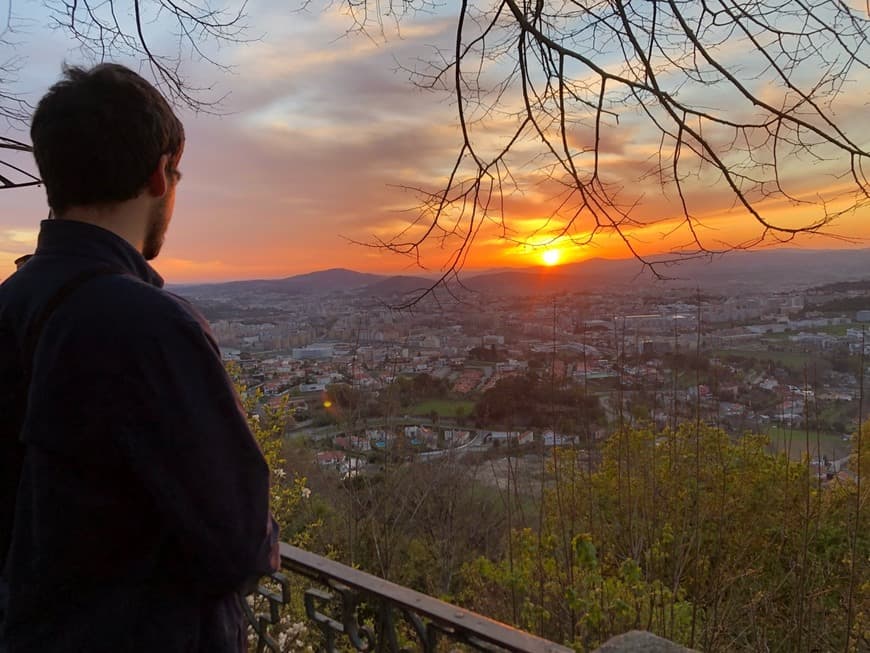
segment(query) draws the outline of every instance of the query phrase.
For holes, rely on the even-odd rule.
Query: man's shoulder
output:
[[[152,338],[170,335],[180,329],[208,332],[208,326],[191,304],[171,292],[149,284],[131,275],[118,273],[105,275],[90,281],[76,293],[78,297],[71,301],[66,311],[71,318],[91,327],[101,324],[112,330],[116,330],[133,335],[146,335]]]
[[[28,288],[31,284],[28,275],[19,270],[12,274],[0,283],[0,305],[7,304],[23,294],[27,294],[29,290]]]
[[[94,289],[97,294],[104,293],[111,298],[113,304],[118,307],[133,311],[147,309],[156,311],[162,315],[192,315],[190,304],[171,292],[159,287],[150,284],[128,273],[112,273],[94,282]]]

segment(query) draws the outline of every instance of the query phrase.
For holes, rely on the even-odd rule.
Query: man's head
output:
[[[55,216],[62,219],[72,212],[107,209],[146,194],[150,201],[142,253],[148,259],[155,258],[160,249],[173,209],[174,187],[180,175],[177,170],[184,143],[183,126],[161,94],[138,74],[118,64],[101,64],[89,70],[72,67],[64,68],[64,78],[54,85],[38,104],[31,127],[34,155],[47,192],[49,206]]]

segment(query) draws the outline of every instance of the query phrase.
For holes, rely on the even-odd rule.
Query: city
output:
[[[426,297],[408,310],[394,310],[402,295],[376,296],[349,271],[325,271],[321,277],[345,273],[345,287],[314,293],[315,274],[307,291],[232,294],[232,285],[191,287],[184,291],[206,314],[226,360],[236,363],[247,391],[260,391],[264,406],[286,406],[287,434],[311,440],[323,465],[349,465],[344,458],[382,449],[400,433],[418,455],[484,438],[489,447],[506,440],[530,446],[533,441],[588,442],[602,439],[615,425],[652,423],[659,429],[696,417],[737,437],[749,431],[769,435],[771,450],[787,450],[795,460],[809,454],[821,474],[849,474],[843,467],[859,417],[865,325],[870,321],[870,283],[854,281],[778,290],[761,287],[729,296],[727,288],[708,293],[684,284],[661,283],[638,291],[637,286],[526,296],[494,292],[467,294],[474,301],[437,303]],[[590,399],[588,414],[567,416],[545,401],[535,410],[482,410],[499,399],[496,388],[508,388],[508,379],[524,379],[549,391],[574,389]],[[400,380],[417,379],[417,388],[395,389]],[[385,423],[396,425],[396,434],[382,432]]]

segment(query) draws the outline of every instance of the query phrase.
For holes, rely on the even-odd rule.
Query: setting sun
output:
[[[553,266],[559,263],[560,257],[560,251],[553,249],[549,249],[544,251],[542,255],[542,259],[545,265],[549,266]]]

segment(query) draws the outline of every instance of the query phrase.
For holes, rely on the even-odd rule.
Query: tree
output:
[[[766,453],[766,438],[751,435],[734,442],[721,430],[686,423],[677,430],[624,429],[613,433],[603,447],[601,464],[591,473],[576,462],[576,452],[567,447],[553,454],[552,480],[543,496],[540,532],[519,528],[510,533],[514,557],[482,558],[465,567],[466,596],[473,607],[581,650],[590,650],[614,634],[639,627],[704,651],[812,650],[859,651],[866,648],[870,540],[864,527],[870,510],[860,480],[822,484],[810,474],[808,461],[798,464],[783,455]]]
[[[203,112],[218,112],[222,98],[213,96],[212,87],[192,84],[182,68],[182,61],[193,59],[205,61],[218,71],[227,72],[228,68],[212,56],[216,46],[246,42],[251,36],[246,21],[246,2],[231,0],[224,6],[217,7],[207,0],[135,0],[131,3],[121,3],[114,0],[42,0],[49,13],[49,27],[66,31],[78,44],[85,55],[97,61],[123,56],[138,60],[159,88],[175,102]],[[0,117],[10,124],[27,123],[34,108],[14,91],[18,71],[25,63],[15,51],[19,30],[12,0],[8,0],[0,29],[0,50],[7,49],[0,65]],[[19,163],[15,153],[30,151],[30,145],[0,136],[0,189],[18,188],[40,184],[40,180]],[[166,34],[174,35],[167,48]]]
[[[247,3],[233,0],[218,4],[203,0],[134,0],[130,3],[120,3],[114,0],[42,0],[50,15],[51,27],[67,31],[86,54],[97,60],[120,56],[130,57],[141,61],[159,87],[174,100],[198,110],[214,110],[221,98],[208,97],[211,87],[195,85],[189,81],[182,68],[182,62],[191,58],[203,60],[224,73],[228,69],[212,55],[213,46],[244,42],[251,38],[245,14]],[[168,42],[165,38],[167,33],[174,35]]]
[[[291,469],[287,462],[283,433],[289,414],[289,409],[286,401],[277,407],[261,406],[263,396],[260,390],[249,391],[243,381],[240,367],[232,362],[226,366],[248,416],[248,424],[262,451],[270,472],[270,510],[280,525],[282,539],[297,545],[306,545],[319,527],[319,519],[307,509],[311,492],[306,486],[308,480],[295,469]]]
[[[0,174],[0,189],[19,188],[41,184],[39,178],[7,160],[0,159],[0,164],[4,169],[4,174]],[[12,152],[30,152],[30,146],[10,138],[0,137],[0,150],[8,150]],[[0,106],[0,114],[6,113],[6,109]],[[4,96],[1,91],[0,96]],[[6,96],[1,99],[7,99]],[[9,170],[13,171],[11,175]]]
[[[474,409],[474,415],[480,425],[499,425],[550,427],[558,417],[580,418],[585,422],[604,422],[604,414],[597,398],[586,396],[581,389],[573,388],[554,388],[550,383],[543,381],[532,372],[522,376],[512,376],[500,379],[490,388],[485,391]]]

